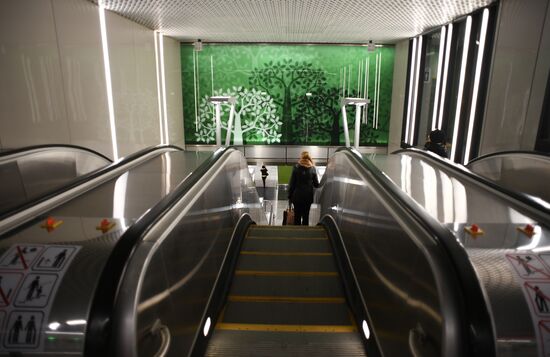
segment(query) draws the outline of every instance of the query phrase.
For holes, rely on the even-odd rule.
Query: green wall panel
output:
[[[368,62],[368,92],[371,103],[368,109],[368,121],[361,126],[360,145],[387,145],[391,102],[394,56],[394,47],[381,47],[372,52],[361,46],[315,45],[270,45],[250,44],[242,45],[220,44],[204,45],[202,51],[195,53],[191,44],[181,44],[181,50],[185,140],[188,144],[210,144],[215,142],[214,120],[214,107],[206,100],[213,95],[232,95],[237,97],[234,139],[234,144],[283,144],[342,145],[344,140],[339,104],[344,68],[346,73],[346,87],[350,87],[347,96],[358,97],[358,90],[364,92],[366,62]],[[229,106],[222,105],[222,139],[226,134],[225,127],[229,117]],[[348,108],[348,123],[352,140],[356,108]],[[378,63],[380,63],[380,73],[379,94],[375,96],[376,78]],[[378,128],[373,128],[374,112],[377,112]]]

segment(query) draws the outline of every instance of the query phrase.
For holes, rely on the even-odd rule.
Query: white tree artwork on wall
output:
[[[255,89],[251,89],[240,87],[233,87],[232,89],[222,90],[214,90],[213,96],[232,96],[236,98],[234,124],[233,127],[233,141],[234,145],[243,145],[243,136],[249,142],[263,142],[268,144],[281,142],[281,127],[282,123],[277,113],[277,107],[271,96],[264,92]],[[199,142],[207,143],[215,141],[215,109],[213,104],[208,101],[209,96],[205,96],[201,100],[199,108],[199,118],[196,136]],[[230,104],[222,104],[221,109],[221,124],[223,129],[227,130],[227,122],[229,118]]]

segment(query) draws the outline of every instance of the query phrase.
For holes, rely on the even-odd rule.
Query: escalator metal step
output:
[[[297,333],[253,331],[240,331],[220,330],[213,336],[205,355],[209,357],[231,357],[235,356],[248,357],[300,357],[304,356],[327,357],[337,356],[342,357],[356,357],[365,356],[362,343],[355,333]]]
[[[352,325],[353,322],[349,315],[346,303],[341,304],[317,302],[318,303],[294,302],[255,302],[245,301],[243,302],[231,301],[227,304],[222,323],[258,324],[293,325],[338,325],[345,326]]]

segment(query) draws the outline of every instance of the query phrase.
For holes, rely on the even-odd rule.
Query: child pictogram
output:
[[[46,307],[58,276],[54,274],[29,274],[26,278],[21,289],[19,291],[14,304],[19,307]]]

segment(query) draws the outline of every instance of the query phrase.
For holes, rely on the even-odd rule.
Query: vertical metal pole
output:
[[[354,143],[354,148],[359,149],[360,128],[361,112],[361,107],[358,105],[356,105],[356,112],[355,125],[355,129],[354,136],[355,134]]]
[[[231,137],[232,133],[232,126],[234,117],[235,109],[235,104],[231,104],[229,119],[227,127],[227,132],[226,137],[225,146],[229,146],[230,144]]]
[[[216,136],[216,146],[221,146],[221,115],[220,111],[221,103],[215,103],[215,116]]]
[[[345,145],[346,147],[350,147],[351,146],[350,142],[349,133],[347,122],[347,118],[346,107],[344,104],[342,107],[342,117],[344,130],[345,140]]]

